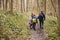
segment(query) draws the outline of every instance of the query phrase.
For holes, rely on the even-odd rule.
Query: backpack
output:
[[[36,23],[36,18],[33,18],[32,21],[34,23]]]

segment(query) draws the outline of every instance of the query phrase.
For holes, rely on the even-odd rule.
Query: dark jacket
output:
[[[44,13],[40,13],[38,17],[39,21],[44,21],[45,19],[45,14]]]

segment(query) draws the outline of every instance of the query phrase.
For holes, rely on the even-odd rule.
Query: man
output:
[[[45,18],[45,14],[43,12],[42,10],[38,17],[40,25],[40,28],[43,29],[44,22]]]

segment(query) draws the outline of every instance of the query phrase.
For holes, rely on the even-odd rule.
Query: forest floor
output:
[[[31,39],[29,40],[45,40],[46,38],[46,32],[45,34],[44,29],[40,29],[38,25],[36,27],[36,31],[33,30],[33,29],[29,32],[31,32]]]

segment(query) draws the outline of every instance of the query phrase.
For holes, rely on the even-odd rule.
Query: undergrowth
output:
[[[1,29],[2,27],[1,31],[2,29],[2,34],[0,31],[0,39],[2,35],[6,34],[9,38],[11,40],[29,40],[29,36],[30,34],[28,29],[28,25],[26,24],[27,20],[28,19],[24,17],[26,16],[22,14],[24,13],[20,13],[14,12],[14,15],[13,15],[8,12],[4,13],[5,12],[1,12],[0,15],[0,23],[1,25],[0,26],[2,26]]]
[[[58,36],[57,32],[58,30],[57,29],[58,25],[57,21],[57,17],[51,16],[46,16],[45,25],[44,29],[45,27],[45,32],[46,32],[48,37],[47,40],[57,40]]]

